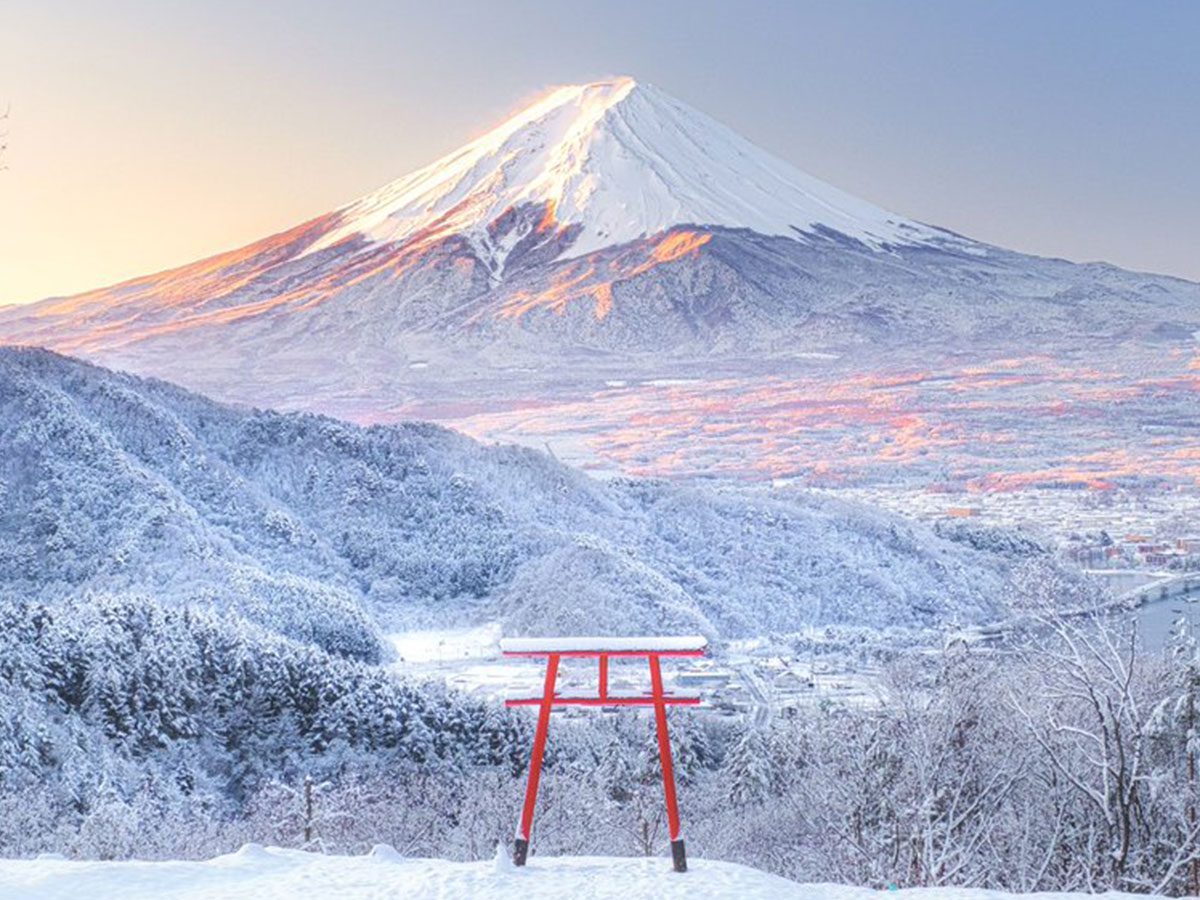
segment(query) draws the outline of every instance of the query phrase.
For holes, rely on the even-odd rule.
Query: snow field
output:
[[[878,892],[870,889],[833,885],[803,885],[738,864],[694,859],[687,874],[674,873],[665,858],[571,857],[532,859],[525,870],[514,868],[502,854],[492,861],[463,863],[432,859],[406,859],[384,844],[362,857],[329,856],[249,844],[237,852],[206,861],[110,862],[45,859],[0,861],[0,896],[7,900],[243,900],[367,900],[436,898],[440,900],[588,900],[653,898],[699,900],[778,900],[783,897],[810,900],[871,900],[882,893],[910,900],[999,900],[1013,895],[990,891],[946,888]],[[1031,900],[1063,900],[1084,895],[1030,894]],[[1112,893],[1109,898],[1133,896]]]

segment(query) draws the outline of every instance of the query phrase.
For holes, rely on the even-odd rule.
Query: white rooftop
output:
[[[608,652],[616,653],[647,652],[692,652],[704,650],[708,644],[706,638],[699,635],[680,636],[638,636],[632,637],[584,636],[538,638],[508,638],[500,641],[500,649],[505,653],[536,654],[563,653],[585,653]]]

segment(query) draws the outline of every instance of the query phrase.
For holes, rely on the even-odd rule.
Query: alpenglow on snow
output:
[[[508,210],[530,205],[543,209],[542,230],[579,228],[565,253],[574,257],[685,225],[716,225],[787,237],[823,226],[874,246],[890,243],[915,243],[944,234],[891,213],[841,191],[772,156],[708,116],[650,86],[625,78],[557,88],[479,139],[337,212],[338,225],[305,248],[307,254],[359,234],[377,242],[400,242],[433,229],[469,235],[480,249],[497,253],[503,249],[489,246],[488,228]]]
[[[649,85],[623,78],[558,88],[463,148],[346,206],[261,241],[196,263],[69,298],[53,298],[20,309],[0,311],[0,343],[33,344],[190,382],[176,355],[193,349],[179,336],[229,330],[254,343],[243,330],[254,323],[334,313],[341,301],[386,306],[388,330],[478,330],[481,322],[519,319],[532,309],[560,312],[572,301],[586,297],[589,311],[602,321],[612,305],[613,289],[667,263],[695,257],[719,229],[798,240],[826,240],[831,234],[870,249],[962,243],[950,234],[894,214],[838,190],[757,147],[724,125]],[[175,348],[151,364],[137,348]]]
[[[991,347],[1001,359],[1076,344],[1081,333],[1118,341],[1187,341],[1200,324],[1200,287],[1175,279],[1028,256],[974,241],[888,212],[808,175],[656,88],[623,78],[557,89],[454,153],[347,205],[241,249],[85,294],[0,311],[0,343],[37,345],[143,375],[157,376],[228,401],[329,413],[366,422],[389,421],[416,401],[430,418],[461,406],[461,399],[513,388],[542,397],[571,395],[583,384],[605,383],[613,374],[584,371],[593,361],[615,368],[623,381],[675,376],[665,359],[747,361],[788,371],[788,358],[861,359],[871,367],[888,358],[875,349],[919,350],[922,363],[952,350],[978,354]]]

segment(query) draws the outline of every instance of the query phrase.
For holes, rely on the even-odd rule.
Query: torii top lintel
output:
[[[500,640],[500,649],[505,656],[579,656],[586,657],[609,656],[703,656],[707,645],[707,639],[698,635],[684,636],[604,637],[522,638]]]

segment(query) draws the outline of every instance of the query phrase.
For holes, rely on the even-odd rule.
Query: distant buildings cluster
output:
[[[1066,556],[1084,568],[1112,568],[1131,567],[1185,571],[1200,571],[1200,535],[1188,535],[1172,539],[1158,538],[1148,533],[1130,533],[1115,539],[1102,532],[1099,537],[1091,536],[1067,547]]]

